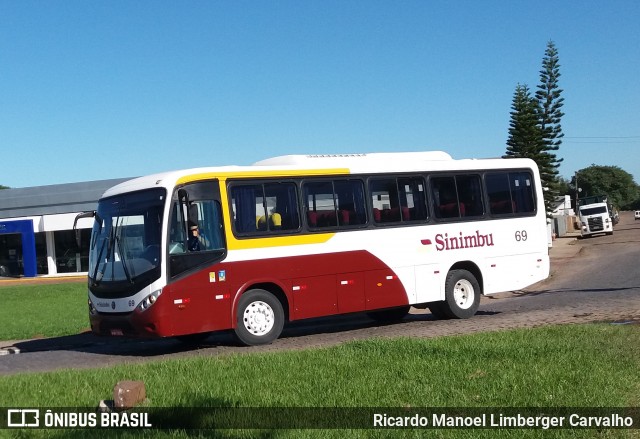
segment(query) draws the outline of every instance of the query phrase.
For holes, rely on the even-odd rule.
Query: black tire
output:
[[[284,324],[284,313],[281,302],[272,294],[267,291],[258,289],[248,291],[241,296],[236,313],[236,323],[235,334],[239,342],[243,345],[249,346],[269,344],[278,338],[282,331]]]
[[[378,322],[393,322],[402,320],[403,318],[407,316],[410,310],[410,306],[404,306],[400,307],[376,311],[368,312],[367,315],[372,319]]]
[[[443,308],[444,301],[438,301],[436,302],[432,302],[428,303],[428,307],[433,317],[439,320],[444,320],[449,318],[449,317]]]
[[[466,319],[472,317],[477,312],[480,302],[481,290],[478,282],[474,276],[468,270],[453,270],[448,273],[445,286],[445,300],[441,302],[443,311],[447,317],[457,319]]]

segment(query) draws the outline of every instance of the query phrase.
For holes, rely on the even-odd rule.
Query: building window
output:
[[[45,274],[49,274],[48,260],[47,253],[46,237],[46,233],[40,232],[35,234],[36,257],[37,267],[37,274],[41,275]]]
[[[82,247],[78,249],[75,237],[75,232],[72,230],[54,231],[55,253],[56,267],[58,273],[84,272],[88,271],[88,260],[90,233],[89,229],[81,229],[82,239]]]

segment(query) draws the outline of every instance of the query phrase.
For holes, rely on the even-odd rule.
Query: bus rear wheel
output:
[[[445,299],[440,305],[443,313],[449,318],[464,319],[472,317],[477,311],[479,306],[481,290],[478,282],[472,273],[466,270],[459,269],[450,271],[447,277],[445,287]]]
[[[267,291],[258,289],[248,291],[241,296],[236,313],[236,323],[235,334],[239,342],[244,345],[248,346],[268,344],[277,339],[281,334],[284,324],[284,313],[281,302],[272,294]]]

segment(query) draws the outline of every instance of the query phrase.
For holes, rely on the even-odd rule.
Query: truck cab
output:
[[[585,237],[600,233],[604,233],[608,235],[612,235],[614,230],[613,228],[614,224],[611,208],[607,201],[606,197],[601,196],[599,197],[592,197],[593,199],[580,200],[581,202],[578,210],[581,229],[581,235]]]

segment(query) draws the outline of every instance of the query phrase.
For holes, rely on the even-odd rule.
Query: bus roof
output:
[[[344,167],[351,164],[362,164],[366,163],[370,165],[380,164],[384,164],[388,165],[389,160],[414,161],[429,161],[452,160],[452,158],[448,153],[441,151],[426,151],[422,152],[375,153],[349,154],[303,155],[287,155],[270,158],[259,161],[253,164],[255,166],[284,166],[315,167],[319,166],[324,167]]]
[[[157,187],[164,187],[170,189],[177,184],[186,180],[194,181],[199,179],[218,178],[304,175],[306,171],[316,171],[311,174],[319,175],[323,172],[334,175],[340,173],[350,174],[396,172],[442,171],[464,169],[474,170],[530,167],[537,170],[535,162],[529,159],[468,159],[454,160],[448,153],[441,151],[427,151],[423,152],[409,152],[319,155],[286,155],[265,159],[248,166],[226,166],[195,168],[171,171],[145,176],[126,181],[107,190],[102,197],[111,196],[126,192]],[[504,166],[508,160],[509,166]]]

